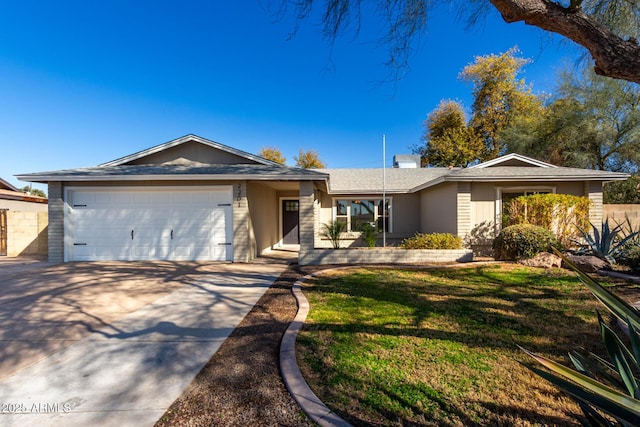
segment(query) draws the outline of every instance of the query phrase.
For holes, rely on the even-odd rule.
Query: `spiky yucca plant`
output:
[[[619,224],[613,228],[610,227],[608,217],[600,230],[592,223],[590,223],[592,229],[591,233],[579,227],[577,227],[588,246],[587,252],[591,252],[595,256],[604,260],[612,264],[616,264],[616,259],[622,252],[626,244],[638,236],[640,232],[631,230],[631,225],[628,219],[629,230],[625,232],[624,228],[624,223]],[[618,237],[623,232],[623,237]]]
[[[610,312],[625,325],[628,331],[630,345],[626,345],[612,329],[606,325],[598,312],[598,318],[603,342],[610,359],[610,362],[591,353],[589,360],[575,351],[569,354],[575,369],[571,369],[551,360],[524,349],[527,354],[549,370],[543,370],[525,363],[531,370],[566,392],[579,404],[590,426],[640,426],[640,388],[637,376],[640,372],[640,311],[607,290],[588,275],[579,270],[575,265],[560,253],[556,251],[572,269],[578,273],[579,277],[592,293],[606,308]]]

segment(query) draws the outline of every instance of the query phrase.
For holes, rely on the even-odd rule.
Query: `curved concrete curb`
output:
[[[306,382],[297,364],[295,349],[295,343],[297,335],[305,321],[309,310],[309,305],[308,301],[301,291],[301,284],[314,274],[303,277],[292,286],[292,292],[297,301],[298,311],[296,316],[286,331],[281,342],[280,351],[280,370],[285,384],[289,392],[297,403],[312,421],[324,427],[346,427],[351,425],[334,413],[315,395]]]

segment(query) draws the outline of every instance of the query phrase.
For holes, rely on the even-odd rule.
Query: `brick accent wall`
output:
[[[315,245],[315,238],[318,231],[318,227],[316,223],[319,221],[319,208],[315,199],[314,188],[313,182],[309,181],[300,181],[299,206],[299,216],[300,220],[299,225],[300,253],[301,255],[314,249]]]
[[[48,187],[48,258],[50,262],[64,262],[64,209],[63,186],[61,182],[49,182]]]
[[[467,182],[459,182],[457,189],[457,234],[463,238],[469,234],[471,230],[471,183]]]
[[[592,204],[589,213],[589,218],[590,222],[597,226],[597,225],[602,223],[603,219],[603,203],[602,182],[597,182],[585,181],[585,195],[587,195],[590,200]]]
[[[247,197],[247,187],[246,182],[241,182],[233,184],[233,222],[234,244],[234,262],[248,262],[252,259],[250,250],[251,244],[250,237],[250,218]]]

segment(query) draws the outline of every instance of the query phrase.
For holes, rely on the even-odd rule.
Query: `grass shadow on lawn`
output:
[[[303,290],[311,302],[311,312],[299,340],[299,355],[303,371],[319,396],[353,424],[400,425],[579,425],[572,414],[579,412],[575,405],[554,388],[532,374],[517,362],[527,360],[515,346],[519,345],[566,363],[566,352],[571,349],[602,354],[595,313],[598,303],[574,276],[559,270],[547,271],[517,267],[483,267],[481,268],[421,271],[397,269],[358,269],[332,273],[312,281]]]

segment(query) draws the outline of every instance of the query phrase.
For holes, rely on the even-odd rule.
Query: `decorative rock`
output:
[[[580,255],[567,254],[566,257],[571,261],[578,266],[578,268],[584,272],[591,273],[597,272],[600,270],[606,270],[610,269],[610,265],[605,261],[599,258],[594,256]],[[568,266],[564,265],[562,266],[568,269]]]
[[[561,267],[562,262],[561,258],[556,255],[546,252],[541,252],[532,258],[518,261],[520,264],[531,267],[550,268],[557,267]]]

